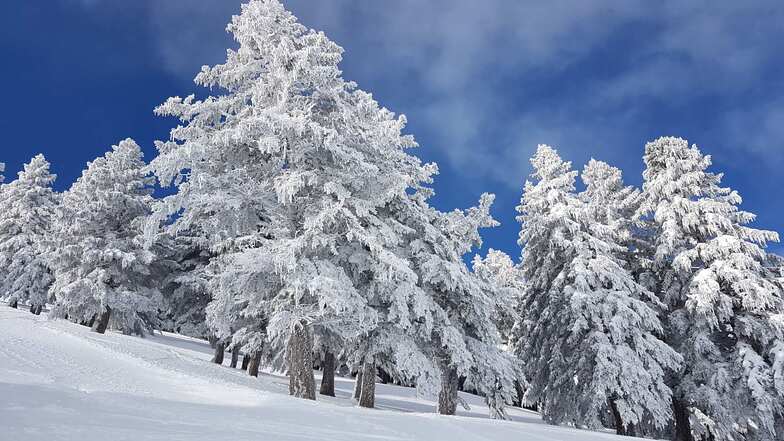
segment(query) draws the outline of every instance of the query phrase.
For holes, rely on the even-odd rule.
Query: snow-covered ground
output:
[[[575,441],[620,440],[615,435],[544,425],[536,413],[518,409],[509,410],[513,421],[491,421],[481,400],[468,394],[462,397],[471,404],[471,411],[459,410],[459,416],[447,417],[434,414],[434,403],[416,398],[413,389],[378,384],[377,389],[377,409],[356,408],[350,399],[351,379],[336,378],[337,398],[321,397],[315,402],[288,397],[285,377],[266,374],[257,379],[247,376],[243,371],[209,363],[210,349],[206,342],[173,335],[155,335],[144,339],[112,333],[98,335],[81,326],[0,306],[0,440],[105,440],[242,440],[267,441],[306,440],[337,441],[374,440],[480,441],[484,440]]]

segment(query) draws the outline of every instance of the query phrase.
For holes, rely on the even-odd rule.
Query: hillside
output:
[[[173,440],[301,440],[348,441],[417,440],[480,441],[484,440],[569,441],[591,441],[621,439],[613,435],[545,425],[535,413],[517,409],[509,411],[514,421],[494,421],[489,419],[480,398],[468,395],[462,397],[471,404],[471,411],[459,410],[459,417],[445,417],[434,414],[433,403],[416,398],[413,389],[384,385],[377,386],[377,409],[363,409],[354,406],[350,398],[351,379],[337,378],[337,398],[319,397],[318,403],[289,397],[285,377],[266,374],[255,380],[238,370],[209,363],[210,349],[206,342],[168,334],[140,338],[111,333],[99,336],[86,328],[61,320],[55,321],[3,306],[0,310],[0,424],[4,439],[15,440]]]

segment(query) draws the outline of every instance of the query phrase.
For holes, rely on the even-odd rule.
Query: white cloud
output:
[[[784,9],[778,1],[740,2],[682,1],[677,2],[557,0],[548,2],[451,0],[354,0],[290,0],[284,2],[307,25],[322,30],[348,49],[345,65],[353,78],[406,97],[398,101],[424,123],[440,144],[434,147],[457,169],[470,169],[517,189],[528,169],[527,157],[539,142],[553,143],[582,160],[591,149],[604,159],[622,161],[629,146],[642,150],[647,103],[652,100],[681,105],[699,96],[742,97],[759,86],[759,76],[773,63],[780,63],[777,44],[784,39]],[[163,66],[176,77],[189,81],[203,64],[219,63],[230,41],[223,31],[232,14],[238,13],[240,0],[148,0],[149,16]],[[782,139],[782,107],[770,102],[752,111],[743,108],[709,109],[724,126],[715,131],[725,137],[710,140],[726,143],[734,154],[768,155],[781,153],[775,141]],[[579,79],[579,87],[564,83],[569,93],[554,89],[551,98],[535,88],[580,66],[587,58],[594,72]],[[101,0],[75,0],[87,5]],[[752,137],[745,128],[755,128]]]

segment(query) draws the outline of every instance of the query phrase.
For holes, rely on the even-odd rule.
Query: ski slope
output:
[[[288,397],[286,377],[264,374],[257,379],[247,376],[243,371],[209,363],[211,351],[206,342],[168,334],[141,338],[111,333],[99,335],[82,326],[0,306],[0,440],[82,441],[86,439],[135,440],[229,440],[278,441],[301,440],[341,441],[391,441],[414,440],[481,441],[485,440],[568,441],[630,440],[610,434],[544,425],[536,413],[510,408],[511,421],[490,421],[481,399],[467,394],[462,396],[471,406],[470,412],[459,408],[459,416],[448,417],[434,414],[434,404],[416,397],[413,389],[378,384],[376,397],[377,409],[356,408],[350,397],[351,379],[336,378],[337,398],[320,397],[317,402]]]

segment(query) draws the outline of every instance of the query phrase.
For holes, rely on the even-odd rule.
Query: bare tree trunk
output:
[[[15,298],[14,298],[9,301],[8,306],[15,309],[18,309],[18,300]]]
[[[326,351],[322,368],[322,379],[320,387],[320,394],[335,397],[335,357],[330,351]]]
[[[43,306],[41,305],[37,305],[33,313],[36,315],[40,315],[42,311]]]
[[[35,314],[36,306],[35,304],[31,303],[30,306],[29,311],[31,314]]]
[[[378,380],[379,380],[381,384],[390,384],[394,383],[394,380],[390,374],[383,369],[378,367],[377,372]]]
[[[454,415],[456,411],[458,398],[458,380],[459,380],[456,368],[449,366],[445,361],[441,363],[441,389],[439,393],[438,408],[438,413],[444,415]]]
[[[375,391],[376,369],[375,364],[367,359],[363,366],[361,389],[359,400],[359,406],[367,408],[374,408],[375,396]]]
[[[244,354],[241,367],[242,370],[247,370],[251,358],[250,354],[246,354],[248,353]]]
[[[254,377],[258,377],[260,365],[261,357],[261,351],[257,351],[257,352],[253,354],[250,358],[248,368],[248,374]]]
[[[239,348],[235,347],[233,348],[232,349],[232,354],[230,366],[232,368],[236,368],[239,360]]]
[[[634,428],[632,424],[625,425],[623,421],[619,410],[617,406],[617,399],[613,397],[608,398],[608,403],[612,416],[617,435],[628,436],[634,436]]]
[[[523,398],[525,391],[522,386],[522,385],[519,380],[515,380],[514,385],[516,393],[516,397],[513,403],[514,406],[522,408],[523,406]]]
[[[694,441],[691,431],[689,417],[689,413],[687,405],[681,397],[673,396],[672,400],[675,423],[673,439],[677,441]]]
[[[313,336],[309,324],[304,321],[300,321],[292,327],[287,346],[286,358],[289,372],[289,393],[293,396],[312,400],[316,400],[315,379],[313,371]]]
[[[218,340],[215,346],[214,355],[211,361],[213,363],[221,365],[223,363],[225,351],[225,342],[222,340]]]
[[[92,330],[100,334],[104,334],[108,326],[111,313],[111,308],[107,306],[104,311],[99,314],[92,325]]]
[[[353,393],[353,399],[358,401],[360,398],[362,386],[362,370],[360,369],[356,376],[354,388]]]

